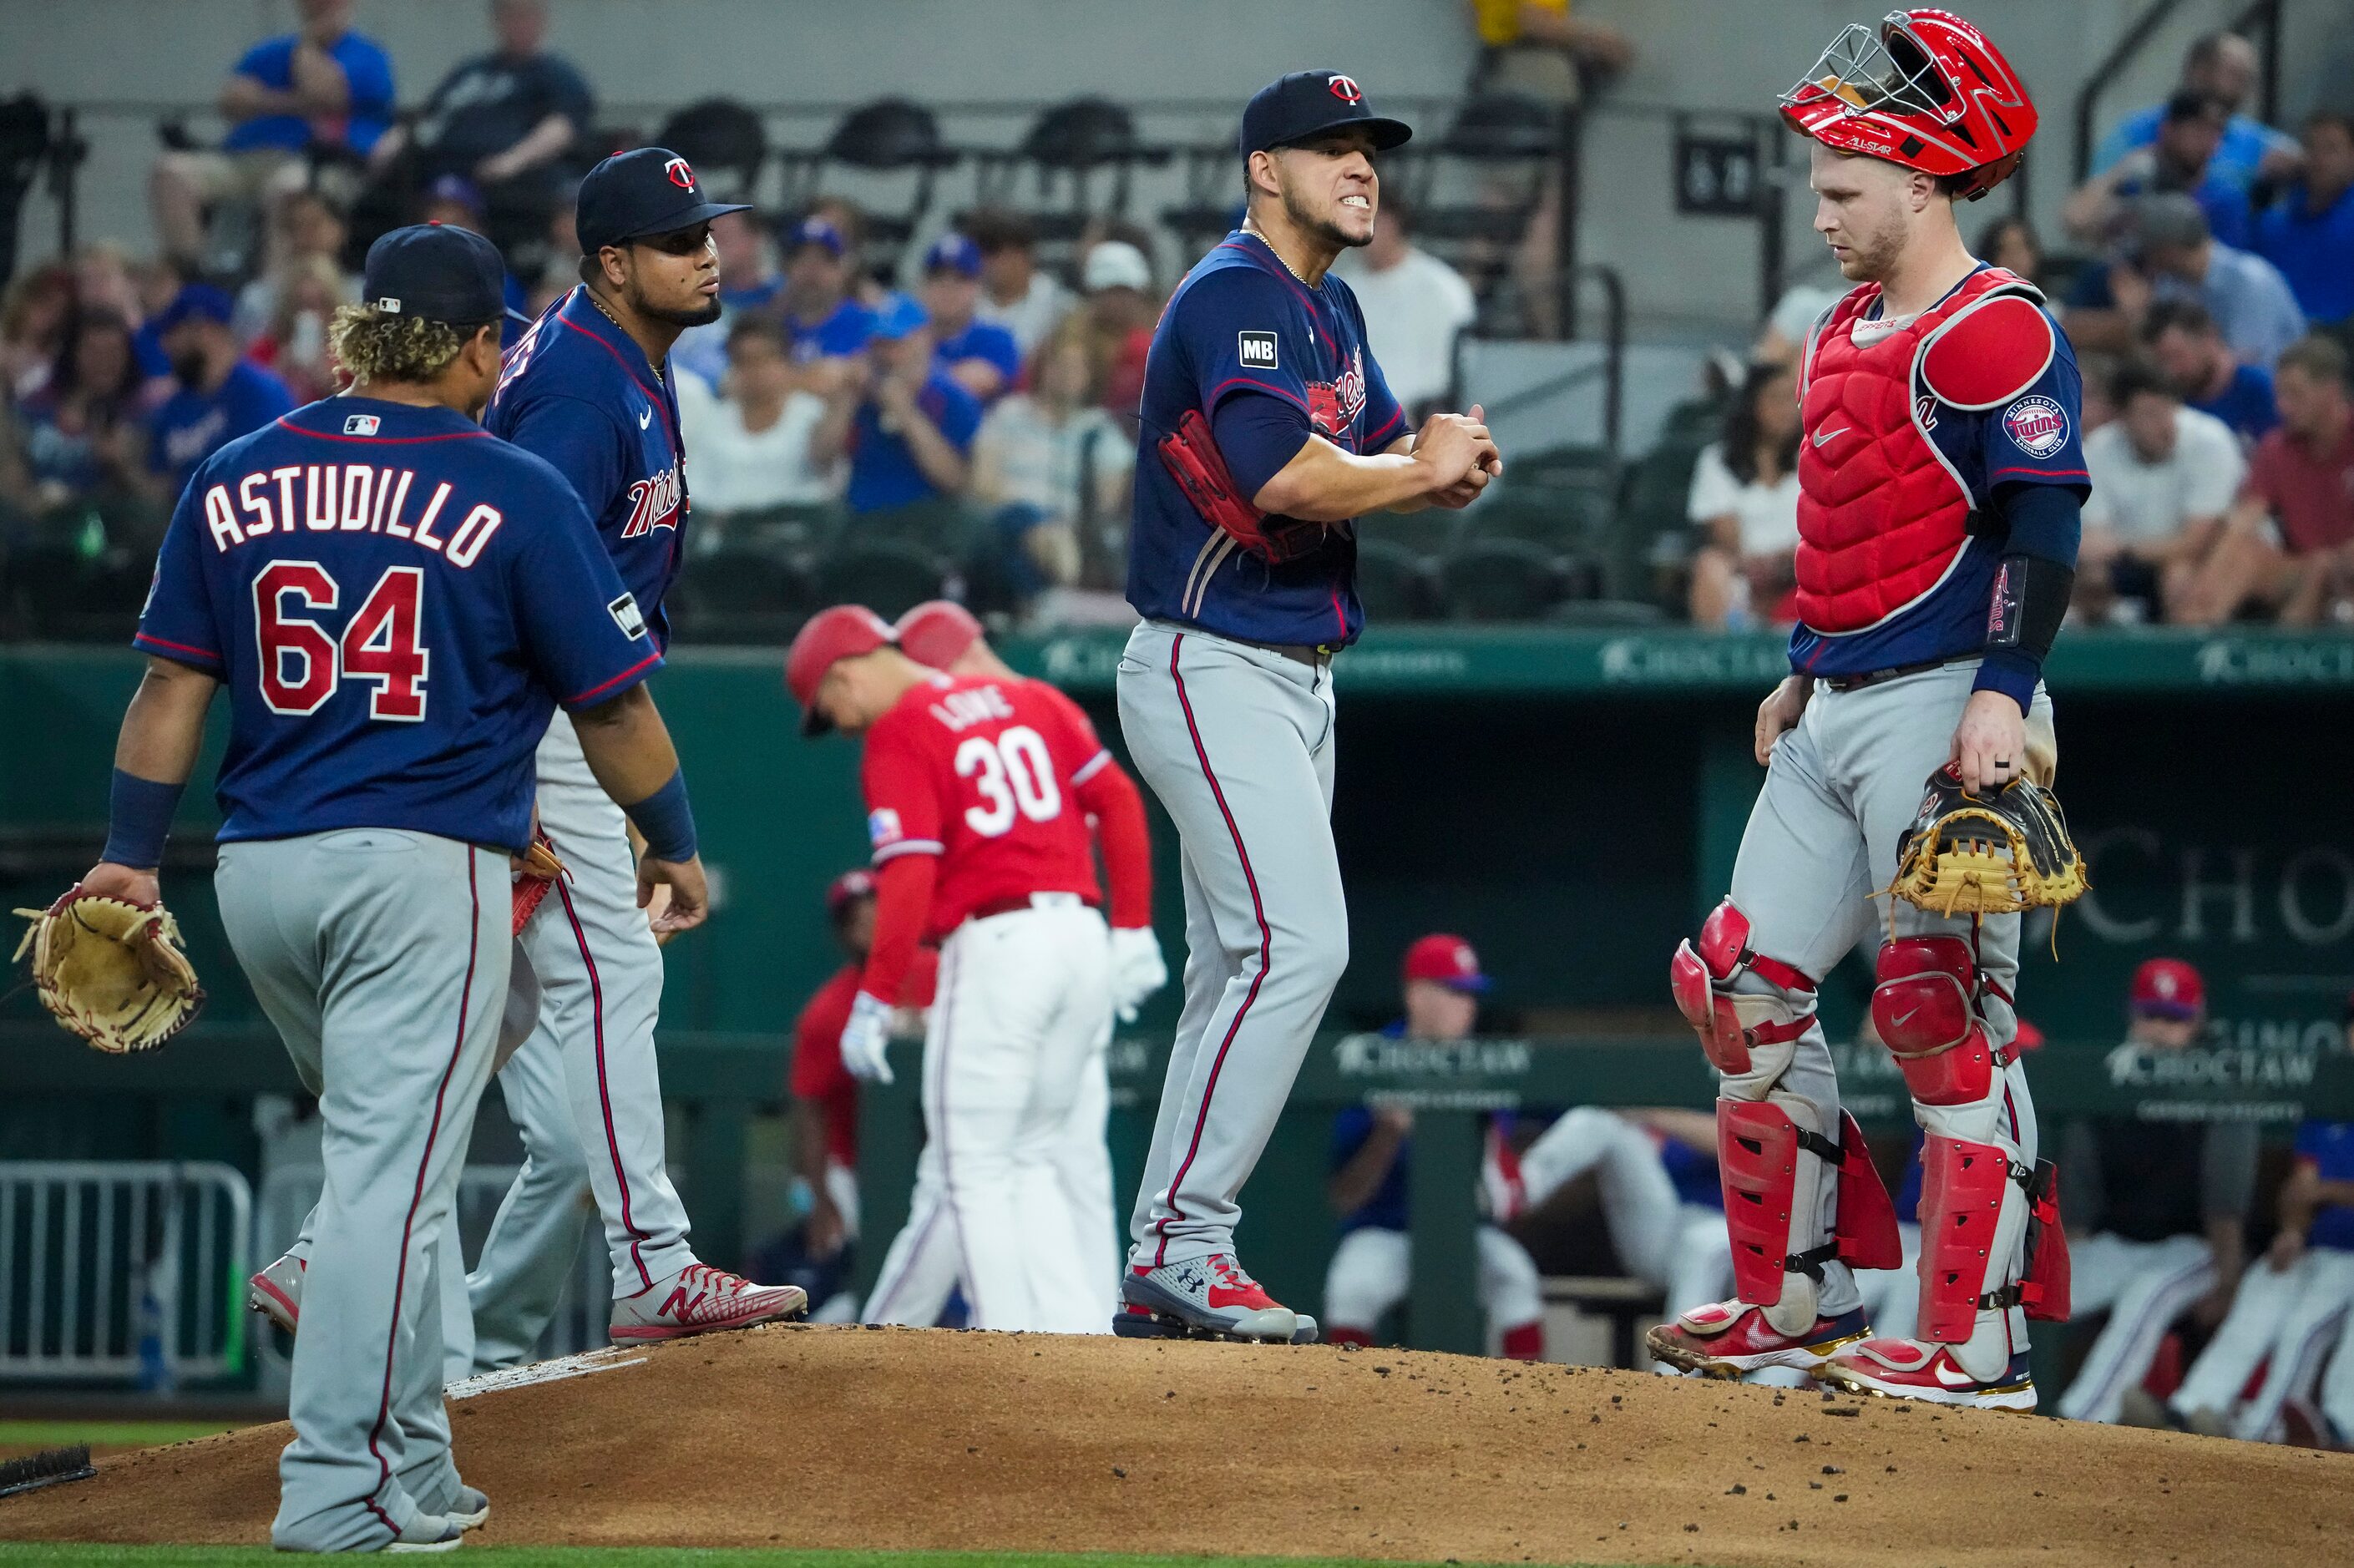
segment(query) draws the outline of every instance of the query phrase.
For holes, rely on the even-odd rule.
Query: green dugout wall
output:
[[[1759,779],[1748,744],[1755,702],[1784,670],[1778,639],[1516,629],[1378,631],[1336,662],[1341,709],[1337,817],[1355,958],[1329,1021],[1336,1031],[1377,1027],[1394,1009],[1396,956],[1416,934],[1443,927],[1469,936],[1497,979],[1492,1032],[1615,1042],[1618,1065],[1595,1078],[1593,1057],[1537,1047],[1522,1104],[1705,1098],[1698,1056],[1665,1006],[1665,956],[1721,894]],[[2062,750],[2058,789],[2092,863],[2094,893],[2059,922],[2031,939],[2021,1007],[2062,1049],[2107,1064],[2131,966],[2161,951],[2191,959],[2210,979],[2215,1033],[2179,1092],[2270,1095],[2269,1121],[2332,1101],[2342,1049],[2334,1029],[2354,967],[2354,637],[2147,632],[2064,636],[2052,663]],[[735,1199],[724,1192],[748,1114],[779,1096],[786,1032],[802,1000],[835,963],[819,894],[864,851],[852,744],[799,740],[773,650],[682,649],[654,686],[687,762],[719,902],[711,924],[669,948],[665,1086],[698,1108],[687,1163],[700,1232],[732,1238]],[[22,994],[0,1006],[0,1149],[12,1158],[239,1154],[243,1095],[287,1076],[227,952],[209,900],[211,799],[198,788],[186,802],[165,881],[214,996],[200,1029],[155,1060],[101,1061],[69,1044]],[[141,662],[125,651],[22,645],[0,650],[0,884],[10,906],[45,903],[90,862],[101,840],[111,739]],[[1286,1234],[1254,1262],[1278,1288],[1312,1298],[1330,1227],[1322,1216],[1323,1109],[1382,1085],[1318,1069],[1253,1188],[1253,1213]],[[1005,643],[1012,661],[1071,690],[1120,749],[1112,684],[1120,636],[1093,631]],[[1157,916],[1172,960],[1182,952],[1173,840],[1156,810]],[[1154,1042],[1175,1014],[1164,991],[1125,1047],[1138,1095],[1149,1099]],[[1867,976],[1853,961],[1825,988],[1835,1034],[1858,1015]],[[2132,1066],[2084,1068],[2080,1082],[2095,1101],[2139,1093]],[[1431,1125],[1427,1153],[1454,1135]]]

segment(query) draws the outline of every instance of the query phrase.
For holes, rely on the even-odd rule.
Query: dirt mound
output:
[[[2354,1537],[2354,1458],[2201,1438],[1623,1373],[1403,1352],[1135,1342],[927,1330],[775,1328],[583,1359],[589,1374],[494,1389],[451,1404],[461,1467],[494,1500],[486,1542],[1105,1551],[1727,1564],[2201,1563],[2203,1568],[2327,1561]],[[96,1479],[0,1502],[0,1539],[148,1542],[259,1542],[266,1539],[285,1426],[271,1425],[104,1461]]]

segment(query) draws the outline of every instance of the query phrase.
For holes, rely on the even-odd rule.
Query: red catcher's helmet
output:
[[[1875,30],[1861,24],[1850,25],[1825,49],[1808,74],[1779,100],[1784,117],[1812,138],[1840,152],[1872,156],[1940,176],[1973,176],[1957,194],[1974,201],[2015,172],[2038,125],[2038,115],[2020,80],[1999,51],[1969,23],[1949,12],[1922,8],[1890,12]]]

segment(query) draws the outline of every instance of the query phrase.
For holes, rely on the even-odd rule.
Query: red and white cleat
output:
[[[1767,1323],[1761,1307],[1735,1299],[1692,1308],[1671,1322],[1650,1330],[1646,1344],[1654,1360],[1710,1377],[1730,1380],[1768,1367],[1784,1367],[1812,1373],[1840,1350],[1865,1339],[1871,1328],[1861,1307],[1835,1319],[1821,1318],[1800,1335],[1786,1335]]]
[[[618,1343],[671,1340],[709,1332],[737,1330],[798,1316],[808,1308],[807,1292],[797,1286],[761,1286],[708,1265],[696,1263],[645,1290],[614,1301],[610,1337]]]
[[[1126,1337],[1184,1337],[1227,1339],[1283,1343],[1312,1342],[1315,1324],[1273,1300],[1231,1255],[1218,1254],[1158,1267],[1132,1266],[1121,1283],[1126,1309],[1115,1321],[1115,1331]],[[1306,1339],[1299,1338],[1303,1321],[1309,1332]]]
[[[1838,1353],[1815,1372],[1819,1382],[1850,1393],[1902,1398],[1957,1406],[2030,1412],[2037,1408],[2037,1398],[2025,1351],[2013,1356],[2001,1376],[1982,1382],[1961,1366],[1946,1345],[1903,1339],[1872,1338]]]
[[[302,1287],[306,1267],[306,1260],[291,1253],[281,1255],[249,1279],[248,1307],[291,1335],[298,1331]]]

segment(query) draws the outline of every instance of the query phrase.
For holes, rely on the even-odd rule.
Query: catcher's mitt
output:
[[[100,1051],[123,1054],[156,1049],[186,1026],[199,1012],[206,995],[182,948],[178,922],[160,902],[151,906],[85,892],[78,883],[46,910],[15,910],[33,922],[15,953],[19,961],[31,950],[33,981],[42,1003],[69,1030]]]
[[[1899,843],[1897,874],[1890,891],[1925,910],[1941,916],[2015,914],[2038,906],[2062,906],[2084,894],[2088,885],[2085,863],[2070,836],[2060,806],[2050,791],[2026,777],[2015,779],[1989,795],[1973,795],[1963,787],[1957,768],[1949,764],[1930,776],[1917,819]]]

